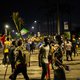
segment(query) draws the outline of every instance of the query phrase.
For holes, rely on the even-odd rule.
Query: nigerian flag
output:
[[[21,35],[24,35],[29,32],[27,29],[23,28],[21,31]]]

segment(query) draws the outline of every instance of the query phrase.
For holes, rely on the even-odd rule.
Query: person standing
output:
[[[15,58],[14,51],[16,47],[16,41],[12,41],[12,43],[10,47],[9,55],[10,65],[11,63],[12,74],[15,68]]]
[[[56,36],[57,46],[53,56],[55,57],[53,57],[54,63],[54,80],[66,80],[65,73],[62,60],[63,55],[61,45],[62,44],[61,37],[62,36],[58,35]]]
[[[4,43],[4,53],[3,64],[5,64],[9,62],[9,51],[11,44],[11,40],[10,42],[8,37],[7,39]],[[8,58],[7,59],[7,57],[8,57]]]
[[[30,51],[32,55],[33,53],[35,48],[34,45],[34,41],[32,41],[32,43],[30,45]]]
[[[69,59],[69,55],[71,60],[72,60],[72,51],[71,53],[72,45],[72,44],[68,39],[65,45],[66,51],[66,59],[68,62]]]
[[[39,64],[42,68],[42,71],[41,80],[44,80],[46,75],[47,77],[47,79],[50,80],[50,78],[49,73],[50,75],[49,70],[48,64],[49,65],[48,59],[49,51],[49,45],[48,38],[44,38],[44,45],[40,48],[39,55]],[[48,76],[47,74],[48,72]]]
[[[4,47],[5,37],[5,33],[4,35],[1,35],[0,40],[2,44],[3,49]]]
[[[22,41],[20,39],[17,44],[18,45],[14,52],[15,54],[15,69],[12,75],[11,73],[11,76],[9,78],[12,80],[16,80],[17,75],[20,73],[22,73],[25,79],[25,80],[29,80],[29,78],[27,72],[27,67],[26,69],[27,65],[26,60],[26,55],[24,51],[24,47],[22,45]]]
[[[74,58],[76,54],[76,39],[74,34],[72,37],[72,51],[74,54]]]

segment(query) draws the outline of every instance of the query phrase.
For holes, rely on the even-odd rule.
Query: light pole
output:
[[[5,33],[7,36],[7,30],[9,27],[9,25],[5,25]]]
[[[60,19],[59,8],[59,0],[57,0],[57,34],[60,35]]]
[[[37,32],[40,32],[40,26],[38,21],[34,21],[35,25],[37,29]]]
[[[5,25],[5,34],[7,37],[7,30],[9,27],[9,25]]]
[[[31,29],[32,27],[32,35],[34,35],[34,28],[36,27],[32,26]]]

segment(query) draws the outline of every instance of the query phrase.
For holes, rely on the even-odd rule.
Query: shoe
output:
[[[13,77],[12,73],[9,77],[9,79],[13,80],[12,79],[12,75]]]

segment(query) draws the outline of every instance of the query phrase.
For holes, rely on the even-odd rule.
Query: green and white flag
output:
[[[21,31],[21,35],[24,35],[29,32],[27,29],[23,28]]]

